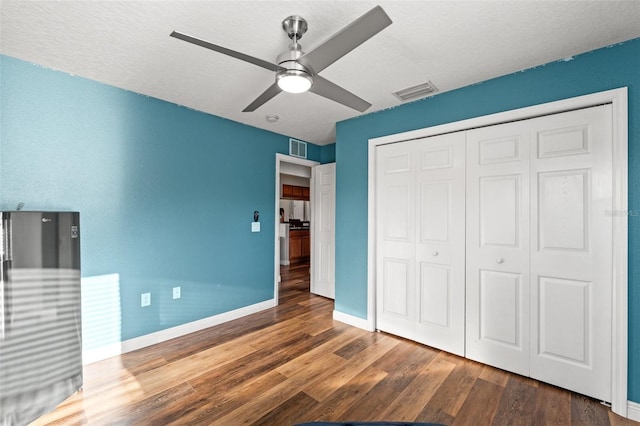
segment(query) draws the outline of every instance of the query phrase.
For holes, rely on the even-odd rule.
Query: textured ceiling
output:
[[[273,72],[168,36],[175,30],[272,62],[288,45],[289,40],[281,28],[281,20],[297,13],[308,21],[309,29],[300,42],[306,52],[375,6],[381,4],[394,23],[319,74],[373,104],[366,113],[393,107],[402,103],[390,93],[430,80],[443,92],[631,39],[640,37],[640,1],[213,1],[2,1],[0,5],[0,53],[219,116],[321,145],[335,141],[335,123],[361,114],[311,93],[297,94],[282,93],[252,113],[240,112],[274,81]],[[281,118],[275,123],[266,122],[266,114],[276,114]]]

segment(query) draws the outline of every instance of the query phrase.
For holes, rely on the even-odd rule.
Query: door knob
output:
[[[497,258],[496,261],[498,264],[502,264],[504,261],[504,259],[502,258]]]
[[[438,251],[434,251],[432,254],[433,257],[434,255],[434,257],[439,255],[439,252]]]

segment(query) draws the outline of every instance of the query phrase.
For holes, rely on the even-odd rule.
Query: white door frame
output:
[[[279,212],[280,190],[280,175],[281,163],[290,163],[310,167],[311,167],[321,164],[318,162],[278,153],[276,153],[275,164],[275,201],[274,212]],[[278,304],[279,295],[280,269],[279,256],[280,256],[279,227],[279,215],[275,213],[275,222],[274,231],[275,235],[274,252],[274,302],[277,307]],[[310,188],[310,199],[313,200],[313,181],[311,181]],[[312,227],[310,227],[311,239],[313,242],[313,232]]]
[[[627,87],[611,90],[528,107],[397,134],[370,139],[368,149],[368,308],[365,328],[371,330],[375,330],[376,284],[375,279],[376,275],[375,230],[376,225],[375,206],[376,146],[491,125],[556,113],[608,103],[612,103],[613,123],[613,273],[612,364],[612,411],[624,417],[628,417],[627,385],[628,351],[627,347],[628,325],[628,199],[628,102]]]

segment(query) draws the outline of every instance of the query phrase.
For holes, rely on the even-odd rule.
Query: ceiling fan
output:
[[[282,91],[297,93],[309,91],[361,112],[369,108],[371,104],[341,87],[317,74],[323,70],[392,23],[392,21],[381,7],[377,6],[307,53],[303,52],[298,42],[309,27],[302,17],[295,15],[287,17],[282,23],[282,27],[292,41],[287,51],[279,55],[275,64],[181,33],[173,31],[170,36],[256,65],[276,73],[275,82],[242,111],[245,112],[254,111]]]

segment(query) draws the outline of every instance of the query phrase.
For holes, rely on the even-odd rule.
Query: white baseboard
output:
[[[195,332],[268,309],[276,306],[275,299],[271,299],[266,301],[191,322],[117,343],[91,350],[83,351],[83,364],[87,364],[136,350]]]
[[[632,420],[639,422],[640,422],[640,403],[638,403],[631,401],[627,401],[627,417]]]
[[[115,356],[119,355],[123,353],[122,347],[122,343],[114,343],[108,345],[99,347],[99,348],[88,350],[83,350],[82,359],[83,365],[85,365]]]
[[[375,330],[371,323],[367,319],[363,319],[355,316],[338,311],[334,310],[333,313],[333,319],[347,324],[356,327],[369,331],[375,331]]]

